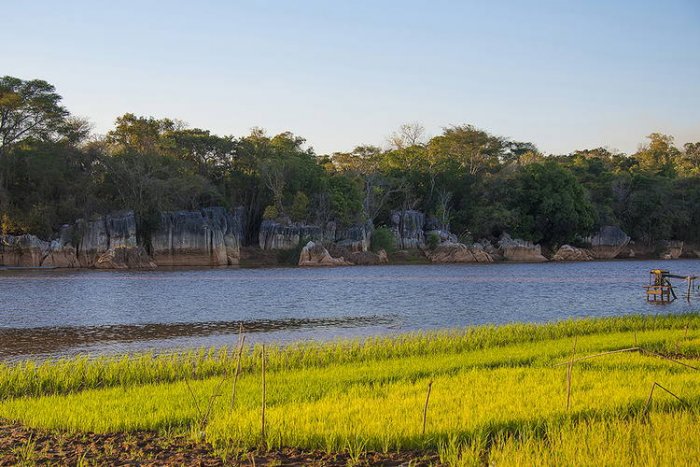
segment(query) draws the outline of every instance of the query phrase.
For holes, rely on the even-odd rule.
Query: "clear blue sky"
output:
[[[449,124],[471,123],[500,135],[533,142],[546,152],[563,153],[579,148],[605,146],[632,153],[652,130],[673,134],[678,144],[700,140],[700,0],[630,1],[285,1],[45,1],[3,0],[0,6],[0,75],[45,79],[55,85],[72,113],[89,118],[98,132],[105,133],[121,113],[177,118],[220,134],[244,135],[256,125],[272,133],[289,130],[306,138],[319,153],[348,150],[360,143],[383,145],[387,136],[403,122],[421,122],[432,136]]]

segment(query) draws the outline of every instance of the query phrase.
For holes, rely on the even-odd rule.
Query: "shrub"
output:
[[[435,250],[439,244],[440,242],[440,236],[436,232],[432,232],[428,234],[427,239],[427,245],[430,250]]]
[[[264,210],[263,215],[263,219],[268,220],[273,220],[278,218],[279,217],[279,213],[277,208],[276,207],[272,205],[268,205]]]
[[[370,247],[373,252],[376,252],[382,249],[389,253],[395,251],[396,247],[394,235],[390,229],[386,227],[379,227],[372,232],[371,239],[371,245]]]
[[[298,191],[295,196],[291,208],[291,216],[294,221],[297,222],[305,221],[307,217],[308,213],[309,203],[309,198],[304,192]]]

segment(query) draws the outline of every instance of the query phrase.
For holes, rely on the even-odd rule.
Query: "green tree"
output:
[[[673,145],[674,139],[672,136],[659,133],[653,133],[648,136],[649,143],[643,146],[634,156],[638,162],[640,169],[651,174],[661,174],[667,176],[673,176],[675,173],[675,164],[678,160],[681,152]]]
[[[574,241],[590,234],[595,222],[593,209],[585,194],[584,190],[570,171],[563,168],[555,161],[549,160],[543,163],[536,163],[524,166],[518,177],[518,190],[514,207],[519,210],[521,217],[517,234],[550,245],[555,246]]]
[[[69,112],[59,104],[62,98],[55,91],[55,87],[42,80],[32,80],[26,81],[10,76],[2,76],[0,80],[0,160],[4,157],[12,146],[29,139],[47,140],[61,134],[65,129],[65,125]]]

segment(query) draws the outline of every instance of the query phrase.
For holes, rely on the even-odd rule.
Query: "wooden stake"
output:
[[[237,383],[241,370],[241,365],[242,353],[244,348],[245,338],[246,336],[242,334],[243,330],[242,323],[239,330],[239,343],[238,350],[236,367],[232,386],[232,390],[230,406],[231,410],[233,410],[235,402],[236,388]]]
[[[427,414],[432,385],[434,380],[430,380],[428,384],[426,399],[423,412],[423,416],[422,433],[423,437],[425,435],[427,418]]]
[[[571,358],[569,362],[567,374],[567,403],[566,407],[568,411],[570,408],[571,386],[572,380],[572,371],[576,349],[577,343],[577,337],[576,335],[572,351]]]
[[[262,343],[261,366],[262,388],[262,395],[261,418],[261,433],[262,443],[264,446],[266,440],[265,423],[266,397],[266,376],[265,347]]]

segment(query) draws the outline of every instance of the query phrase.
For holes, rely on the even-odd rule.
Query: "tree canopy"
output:
[[[322,224],[333,221],[343,227],[372,220],[378,227],[388,222],[392,209],[417,209],[425,212],[430,222],[466,238],[494,237],[506,232],[552,246],[583,240],[601,225],[618,224],[637,241],[649,243],[670,239],[698,241],[700,220],[700,141],[677,147],[672,136],[653,132],[635,154],[624,154],[604,148],[587,148],[560,155],[543,155],[533,143],[500,136],[470,124],[448,125],[440,134],[428,139],[420,123],[408,123],[389,135],[386,149],[365,144],[343,153],[317,155],[303,137],[287,131],[272,136],[257,127],[244,136],[217,135],[206,129],[190,128],[180,120],[128,114],[117,117],[114,126],[103,138],[91,134],[89,123],[69,115],[54,87],[42,80],[25,81],[7,76],[0,78],[0,233],[34,233],[49,239],[64,222],[121,209],[133,209],[145,225],[160,211],[218,206],[246,208],[249,241],[255,238],[261,219]]]

